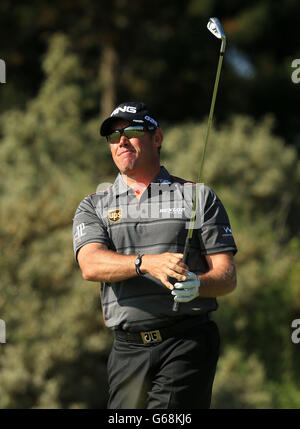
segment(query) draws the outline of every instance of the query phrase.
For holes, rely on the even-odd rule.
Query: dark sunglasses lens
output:
[[[145,132],[144,131],[143,129],[139,129],[129,128],[124,130],[124,134],[128,139],[133,138],[138,138],[143,136]]]
[[[113,131],[112,133],[107,136],[107,138],[108,142],[113,143],[118,143],[120,140],[121,135],[125,135],[127,139],[142,137],[145,133],[143,126],[133,126],[131,127],[127,127],[123,129]]]
[[[120,138],[121,135],[119,131],[114,131],[114,132],[107,136],[107,138],[108,142],[112,143],[116,143],[119,142]]]

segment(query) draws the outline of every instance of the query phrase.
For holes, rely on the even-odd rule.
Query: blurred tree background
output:
[[[146,2],[137,0],[85,1],[34,1],[17,5],[8,0],[2,0],[0,7],[0,55],[7,65],[7,83],[0,86],[0,164],[2,172],[0,184],[0,233],[1,247],[0,318],[6,321],[8,343],[0,345],[0,408],[105,408],[107,397],[106,362],[112,339],[102,320],[98,284],[84,282],[73,258],[71,230],[75,209],[84,196],[95,191],[99,183],[113,181],[116,173],[104,141],[99,140],[99,122],[118,102],[135,99],[144,101],[156,111],[165,131],[162,163],[176,175],[196,180],[210,105],[220,43],[206,29],[208,18],[217,15],[222,21],[228,40],[215,112],[214,129],[210,137],[205,166],[205,182],[217,192],[228,210],[237,244],[238,287],[233,294],[219,299],[220,309],[215,313],[222,335],[222,351],[214,389],[213,408],[300,408],[300,366],[297,346],[291,342],[291,321],[300,316],[300,238],[299,229],[300,203],[297,197],[300,183],[298,99],[300,87],[291,81],[292,60],[299,57],[299,36],[295,31],[300,5],[296,0],[286,0],[277,4],[268,0],[255,1],[249,4],[236,0],[171,0]]]

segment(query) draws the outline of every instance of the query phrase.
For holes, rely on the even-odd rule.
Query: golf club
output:
[[[215,103],[223,60],[226,44],[226,36],[219,20],[215,17],[209,19],[207,26],[208,30],[217,38],[221,39],[221,45],[217,70],[213,93],[209,115],[207,129],[203,148],[199,174],[197,184],[202,182],[202,175],[205,156],[207,143],[211,127],[213,116]],[[189,222],[189,226],[184,249],[183,262],[186,263],[188,256],[196,218],[197,204],[197,187],[196,189],[196,193],[193,204],[192,215]],[[173,311],[178,311],[179,307],[179,303],[174,301],[173,307]]]

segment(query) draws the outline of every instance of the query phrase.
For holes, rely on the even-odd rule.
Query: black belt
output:
[[[133,343],[150,345],[151,344],[160,343],[165,340],[172,337],[177,337],[181,338],[185,337],[190,336],[197,333],[198,325],[206,322],[210,320],[209,313],[191,317],[174,325],[162,328],[154,329],[147,331],[135,333],[126,331],[121,329],[115,331],[115,335],[117,339],[121,339]]]

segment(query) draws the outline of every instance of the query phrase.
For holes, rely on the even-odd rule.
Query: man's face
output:
[[[133,175],[137,174],[142,175],[150,169],[159,165],[159,159],[158,148],[161,144],[160,136],[152,135],[148,132],[146,132],[142,137],[129,139],[123,135],[121,137],[119,143],[110,143],[110,147],[113,159],[117,167],[122,174]],[[113,123],[112,130],[124,128],[131,125],[128,121],[122,120],[117,120]]]

